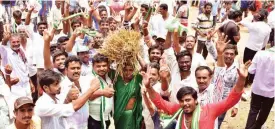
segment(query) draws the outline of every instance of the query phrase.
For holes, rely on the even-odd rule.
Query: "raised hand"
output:
[[[80,94],[79,89],[74,85],[76,84],[73,84],[67,95],[67,99],[70,103],[72,100],[76,100],[79,96],[79,92]]]
[[[52,40],[54,36],[55,30],[53,27],[53,30],[49,33],[47,29],[46,28],[43,32],[43,37],[44,41],[48,43],[52,41]]]
[[[170,71],[168,65],[167,65],[165,60],[163,57],[160,61],[160,67],[159,74],[161,79],[166,79],[170,77]]]
[[[143,86],[144,84],[146,88],[150,88],[151,87],[150,84],[151,75],[150,74],[150,69],[151,69],[149,65],[147,68],[147,72],[141,71],[140,73],[142,76],[142,80]]]
[[[227,41],[228,36],[227,35],[223,35],[218,37],[218,41],[216,43],[217,54],[220,55],[222,55],[224,50],[226,46],[230,41],[230,40]]]
[[[252,64],[250,59],[249,61],[247,61],[244,65],[241,60],[240,62],[240,67],[241,68],[237,69],[239,77],[243,78],[244,80],[248,75],[248,69],[251,64]]]
[[[8,63],[5,67],[5,73],[7,74],[11,74],[12,70],[12,68]]]

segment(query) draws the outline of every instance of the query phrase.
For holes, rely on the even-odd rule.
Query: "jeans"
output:
[[[272,107],[274,102],[274,98],[269,98],[258,95],[257,95],[252,92],[252,97],[250,105],[250,110],[248,116],[246,125],[245,129],[261,129],[262,126],[265,122],[266,121]]]
[[[101,121],[97,121],[90,116],[89,115],[88,122],[88,129],[101,129]],[[110,125],[110,120],[106,121],[105,120],[106,128],[107,129],[108,129]]]

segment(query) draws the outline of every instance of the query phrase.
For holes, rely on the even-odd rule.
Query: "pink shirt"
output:
[[[200,115],[199,126],[200,129],[214,129],[214,127],[215,119],[223,113],[225,112],[236,104],[237,104],[241,97],[242,92],[235,92],[235,90],[233,88],[232,90],[227,98],[219,102],[211,104],[208,104],[202,107],[202,110]],[[177,112],[179,110],[180,106],[179,104],[170,102],[163,100],[159,94],[155,94],[155,98],[152,101],[158,109],[161,109],[169,114],[173,114]],[[181,129],[186,129],[184,125],[185,124],[181,124]],[[182,123],[185,123],[184,122],[184,116],[182,119]]]

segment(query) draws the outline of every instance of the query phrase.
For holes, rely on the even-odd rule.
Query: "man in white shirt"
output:
[[[169,77],[162,77],[161,75],[162,90],[165,91],[169,90],[171,93],[169,101],[178,103],[176,96],[176,94],[181,87],[183,87],[187,86],[192,87],[195,89],[197,89],[196,81],[195,78],[194,73],[193,75],[191,71],[192,55],[187,51],[183,51],[179,53],[178,53],[176,57],[174,56],[176,55],[167,55],[167,59],[169,59],[167,62],[167,64],[169,68],[171,71],[171,83],[167,78]]]
[[[249,73],[254,74],[256,75],[252,84],[252,97],[250,107],[250,109],[247,120],[246,127],[245,129],[257,129],[261,128],[267,119],[274,102],[274,82],[275,78],[274,77],[275,47],[273,47],[269,49],[264,51],[258,51],[252,61],[252,65],[248,68]]]
[[[76,56],[70,56],[66,59],[65,63],[65,67],[66,75],[60,84],[61,86],[61,93],[56,97],[62,102],[68,103],[71,101],[68,101],[67,97],[68,95],[69,100],[74,100],[78,98],[79,97],[75,98],[73,96],[69,96],[70,92],[74,91],[78,91],[79,93],[79,95],[83,95],[89,89],[90,85],[90,81],[86,81],[90,79],[83,76],[81,76],[81,65],[82,63],[80,59]],[[71,116],[67,117],[66,119],[70,128],[81,129],[86,129],[88,122],[89,112],[88,103],[86,102],[82,107]]]
[[[13,70],[11,74],[11,77],[16,77],[20,78],[18,83],[12,86],[11,88],[11,92],[15,99],[19,97],[26,96],[30,97],[31,99],[31,91],[29,74],[28,67],[28,60],[26,57],[25,52],[22,47],[20,41],[21,43],[21,39],[20,35],[16,34],[13,34],[10,38],[8,37],[5,38],[0,46],[0,54],[2,59],[1,64],[2,62],[2,66],[9,64],[13,67]],[[10,46],[11,47],[6,46],[7,44],[7,39],[9,40]]]
[[[43,53],[44,65],[45,66],[44,69],[50,69],[54,70],[54,71],[59,73],[64,76],[66,75],[65,68],[65,60],[67,57],[67,53],[61,50],[55,50],[51,58],[50,45],[51,39],[53,39],[53,37],[55,30],[53,30],[50,34],[46,31],[43,32],[44,44],[44,49]]]
[[[89,60],[90,58],[89,51],[89,47],[85,45],[77,45],[77,55],[81,61],[82,62],[81,71],[81,75],[84,76],[89,75],[87,74],[92,74],[92,64]]]
[[[91,74],[87,75],[88,79],[99,78],[100,80],[100,90],[96,91],[90,98],[89,105],[89,116],[88,129],[97,129],[104,128],[108,129],[110,125],[110,114],[112,110],[114,105],[113,102],[113,96],[115,92],[113,88],[112,80],[114,76],[110,76],[110,75],[114,75],[114,71],[110,71],[108,74],[109,68],[109,62],[107,57],[99,53],[94,56],[92,60],[93,62],[93,70]]]
[[[256,53],[261,50],[265,48],[266,44],[268,43],[271,30],[271,27],[265,22],[267,18],[268,13],[266,10],[262,9],[257,13],[253,15],[253,17],[254,21],[250,20],[249,17],[247,17],[240,22],[243,25],[248,28],[249,33],[249,37],[245,46],[245,48],[243,58],[243,62],[247,62],[248,60],[252,60]],[[250,74],[247,79],[247,84],[251,83],[253,82],[254,74],[253,76],[250,72],[249,74]]]
[[[150,21],[150,25],[153,30],[150,30],[154,33],[158,35],[166,35],[168,31],[168,29],[166,29],[166,24],[171,22],[174,18],[172,15],[173,14],[168,13],[168,8],[167,4],[161,4],[159,7],[159,13],[161,13],[157,15],[152,17]]]
[[[44,92],[42,96],[37,100],[35,109],[34,110],[35,114],[39,116],[41,118],[42,126],[43,129],[67,129],[69,128],[69,124],[67,123],[66,118],[71,116],[83,106],[89,98],[99,87],[99,80],[95,79],[90,82],[90,86],[87,90],[83,95],[79,96],[79,92],[77,88],[76,87],[71,91],[70,91],[65,100],[69,104],[64,104],[64,101],[59,100],[57,97],[58,93],[59,95],[61,91],[60,83],[61,79],[61,75],[51,70],[44,70],[39,74],[38,79],[39,84]],[[73,101],[71,99],[73,98],[78,98]]]
[[[34,58],[38,72],[44,69],[44,58],[43,54],[44,46],[43,34],[44,30],[45,30],[49,27],[48,26],[47,22],[44,22],[42,21],[37,24],[38,32],[39,33],[31,32],[31,34],[30,38],[31,38],[33,42]],[[30,27],[29,29],[31,29]]]
[[[195,37],[191,35],[190,35],[188,36],[187,36],[183,47],[192,54],[192,61],[191,68],[191,72],[194,73],[197,67],[202,66],[207,66],[206,62],[202,55],[199,53],[195,52],[194,48],[195,50],[196,41]]]

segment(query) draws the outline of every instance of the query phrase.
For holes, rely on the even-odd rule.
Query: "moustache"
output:
[[[73,74],[73,76],[76,75],[80,75],[80,72],[77,72]]]

